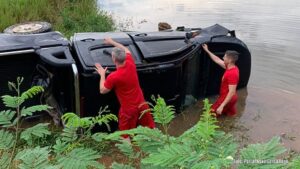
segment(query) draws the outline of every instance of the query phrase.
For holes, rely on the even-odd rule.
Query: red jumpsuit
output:
[[[149,108],[145,101],[139,82],[135,64],[133,59],[130,53],[126,53],[126,57],[124,66],[118,67],[116,71],[112,72],[107,78],[104,84],[107,89],[114,90],[120,103],[119,118],[119,130],[126,130],[134,128],[138,125],[146,126],[150,128],[154,128],[155,124],[153,120],[152,116],[149,111],[143,115],[141,119],[139,119],[141,112]]]
[[[215,112],[222,103],[226,97],[229,91],[229,85],[237,85],[239,81],[239,71],[238,67],[234,66],[233,68],[227,69],[226,70],[222,78],[222,80],[220,88],[220,94],[217,100],[212,106],[212,111]],[[238,98],[236,92],[231,99],[224,107],[222,114],[225,114],[230,116],[234,116],[236,113],[236,107],[235,107]]]

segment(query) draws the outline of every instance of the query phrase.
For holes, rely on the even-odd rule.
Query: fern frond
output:
[[[69,143],[61,141],[61,139],[57,139],[56,142],[56,143],[53,147],[53,152],[57,154],[61,154],[66,151],[69,145]]]
[[[211,115],[210,111],[210,107],[211,105],[209,104],[207,99],[205,99],[204,102],[204,111],[200,119],[197,124],[183,133],[179,138],[179,140],[183,141],[183,140],[187,141],[191,141],[191,143],[195,144],[199,144],[200,142],[203,146],[207,146],[208,142],[209,144],[217,134],[218,132],[219,131],[215,130],[219,128],[216,124],[217,121],[215,117]]]
[[[140,168],[143,169],[155,169],[153,168],[158,169],[174,169],[172,168],[166,167],[154,166],[150,164],[145,164],[141,163]]]
[[[135,168],[129,165],[121,164],[114,162],[113,162],[110,168],[113,169],[135,169]]]
[[[2,127],[10,127],[12,124],[12,122],[11,122],[14,117],[16,114],[16,112],[11,110],[7,110],[5,111],[1,111],[0,114],[0,125],[2,125]]]
[[[215,158],[213,159],[203,160],[198,162],[198,163],[195,164],[191,167],[189,168],[194,169],[218,169],[229,168],[231,165],[233,161],[225,158]]]
[[[32,106],[27,108],[24,107],[21,111],[21,116],[25,117],[26,116],[31,116],[34,112],[43,111],[48,111],[46,110],[51,109],[51,107],[47,105],[34,105],[36,106]]]
[[[147,127],[139,127],[135,129],[136,134],[133,138],[133,142],[135,142],[141,149],[143,151],[147,153],[154,153],[158,151],[158,149],[162,147],[169,142],[175,142],[175,138],[170,136],[168,137],[162,133],[159,129],[151,129]]]
[[[61,167],[57,165],[56,166],[52,166],[50,165],[45,168],[46,169],[61,169]]]
[[[2,130],[0,130],[0,149],[5,150],[12,148],[15,142],[15,139],[13,134],[8,131]]]
[[[197,133],[205,140],[211,140],[214,135],[215,135],[217,127],[218,128],[220,127],[216,125],[217,119],[211,113],[211,108],[210,110],[211,104],[209,104],[208,99],[205,99],[204,102],[204,111],[201,117],[199,122],[197,124]]]
[[[91,117],[88,117],[80,118],[77,114],[69,112],[70,113],[65,113],[62,117],[63,122],[67,125],[65,126],[76,128],[80,127],[85,128],[87,128],[91,126],[92,124]]]
[[[101,164],[96,161],[102,156],[98,155],[98,152],[91,149],[83,148],[75,148],[70,152],[63,156],[58,159],[58,164],[63,167],[61,168],[68,169],[86,169],[91,166],[96,166]]]
[[[108,135],[107,133],[96,133],[92,135],[92,139],[96,141],[96,142],[100,142],[100,143],[104,141]]]
[[[72,142],[75,141],[78,137],[77,132],[76,134],[77,128],[71,127],[65,127],[63,130],[62,135],[61,133],[62,139],[61,137],[62,141],[68,142]]]
[[[0,168],[7,169],[9,166],[10,158],[10,154],[7,152],[2,152],[4,153],[0,154]]]
[[[299,156],[295,158],[294,158],[291,163],[289,163],[288,169],[300,169],[300,156]]]
[[[233,137],[230,135],[223,132],[218,132],[215,136],[212,141],[210,141],[207,147],[207,153],[209,158],[225,158],[229,156],[234,157],[236,153],[237,149],[237,145],[234,141]]]
[[[175,116],[175,111],[174,106],[167,106],[165,100],[163,98],[159,97],[155,100],[156,104],[156,105],[152,108],[154,120],[157,123],[164,125],[169,124],[171,121]]]
[[[21,139],[25,140],[27,143],[27,144],[31,145],[33,144],[33,140],[36,138],[42,138],[46,136],[46,135],[50,135],[51,133],[48,128],[49,123],[40,123],[30,128],[28,128],[21,133]]]
[[[258,168],[270,168],[275,169],[280,168],[286,164],[268,163],[260,163],[259,161],[265,160],[274,160],[280,155],[286,151],[286,149],[280,145],[280,138],[278,137],[273,137],[269,142],[262,144],[256,144],[250,145],[247,147],[241,150],[240,157],[241,161],[246,161],[239,165],[239,168],[243,169]],[[256,160],[260,160],[258,161],[254,161]]]
[[[111,133],[107,136],[104,138],[107,140],[119,141],[122,135],[127,135],[134,136],[136,131],[135,129],[131,129],[129,130],[116,131],[112,133]]]
[[[16,96],[4,95],[2,96],[1,96],[3,103],[6,107],[12,108],[16,108],[20,106],[24,101],[22,98]]]
[[[213,140],[212,139],[217,132],[216,129],[220,128],[216,125],[217,120],[216,119],[210,112],[211,103],[210,105],[207,98],[204,101],[204,107],[203,109],[204,111],[198,123],[194,126],[186,131],[179,137],[181,140],[188,139],[201,140],[201,139],[209,141],[209,140]]]
[[[32,87],[26,91],[21,94],[20,98],[25,101],[26,100],[30,98],[32,98],[36,95],[42,92],[44,92],[44,90],[42,86],[34,86]]]
[[[101,126],[103,124],[105,124],[110,132],[110,129],[111,131],[109,123],[112,121],[116,121],[117,123],[118,119],[117,116],[113,114],[106,114],[104,115],[99,115],[97,116],[92,119],[94,123],[96,123],[100,125]]]
[[[38,169],[43,169],[47,167],[49,167],[49,160],[48,162],[49,152],[48,147],[40,148],[41,147],[37,147],[32,149],[27,149],[23,150],[17,154],[15,159],[20,160],[21,160],[21,163],[19,164],[19,168],[26,169],[33,169],[31,168]]]
[[[168,141],[168,140],[167,136],[162,133],[159,129],[155,128],[156,129],[151,129],[147,127],[144,127],[140,126],[134,129],[122,131],[118,131],[110,134],[105,138],[108,140],[120,140],[121,136],[124,135],[129,135],[133,137],[132,141],[142,149],[142,151],[146,152],[147,153],[157,152],[158,148],[163,147]],[[171,141],[173,141],[176,139],[173,137],[169,137],[170,142]]]
[[[192,163],[196,161],[202,157],[203,155],[202,153],[198,153],[192,149],[189,145],[183,144],[171,144],[163,147],[163,149],[158,149],[158,152],[150,154],[149,156],[142,160],[142,163],[146,164],[150,164],[155,166],[168,167],[184,167],[186,163]]]
[[[133,159],[138,157],[139,154],[135,154],[134,150],[133,149],[132,144],[125,140],[121,140],[121,143],[116,144],[116,145],[121,152],[125,155],[128,156],[128,157]]]

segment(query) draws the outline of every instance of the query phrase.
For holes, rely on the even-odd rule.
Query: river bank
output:
[[[62,33],[67,37],[69,37],[77,32],[98,32],[113,31],[115,28],[113,20],[110,15],[103,11],[98,8],[96,4],[96,0],[32,0],[21,1],[17,0],[12,0],[8,1],[4,0],[0,0],[0,33],[7,27],[11,25],[23,22],[32,21],[45,21],[51,23],[53,27],[53,29]]]

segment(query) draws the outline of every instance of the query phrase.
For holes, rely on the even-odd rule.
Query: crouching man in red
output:
[[[101,76],[100,81],[100,93],[105,94],[113,90],[115,91],[117,97],[120,104],[120,108],[118,116],[119,120],[119,130],[126,130],[134,128],[138,125],[147,126],[145,127],[154,128],[155,124],[151,115],[150,112],[144,113],[142,117],[139,120],[142,111],[149,109],[149,105],[145,104],[145,100],[139,83],[136,67],[134,60],[128,48],[110,38],[105,38],[104,43],[114,46],[112,53],[112,60],[116,66],[117,70],[113,72],[106,78],[105,75],[107,68],[104,68],[98,63],[95,64],[96,70],[99,74]],[[122,136],[126,138],[129,140],[128,136]]]
[[[223,60],[218,57],[211,52],[209,50],[206,44],[202,45],[203,49],[207,52],[211,59],[220,66],[225,69],[225,72],[222,78],[222,80],[220,88],[220,94],[217,100],[212,106],[212,111],[218,116],[222,114],[225,114],[230,116],[234,116],[236,113],[236,108],[235,106],[237,102],[238,97],[237,96],[236,90],[239,80],[239,70],[235,63],[238,59],[238,57],[239,53],[235,51],[229,51],[231,50],[226,51],[225,56],[224,54]]]

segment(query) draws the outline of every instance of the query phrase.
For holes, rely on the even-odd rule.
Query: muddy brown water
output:
[[[296,0],[275,1],[265,0],[239,1],[241,0],[211,0],[207,1],[201,0],[145,0],[141,1],[137,0],[98,0],[99,7],[111,13],[118,23],[121,30],[149,31],[156,31],[158,22],[162,21],[167,22],[174,28],[177,26],[196,27],[206,27],[218,23],[230,29],[235,29],[237,36],[247,44],[252,54],[252,67],[250,80],[247,89],[239,90],[238,114],[235,118],[225,117],[219,119],[221,127],[225,130],[235,135],[238,140],[243,144],[266,141],[277,135],[281,136],[286,147],[300,152],[300,49],[299,45],[300,25],[300,1]],[[194,105],[186,109],[183,114],[178,115],[171,126],[170,132],[174,135],[179,135],[198,121],[202,106],[202,102],[200,101]],[[214,101],[215,97],[211,97],[209,100]]]

